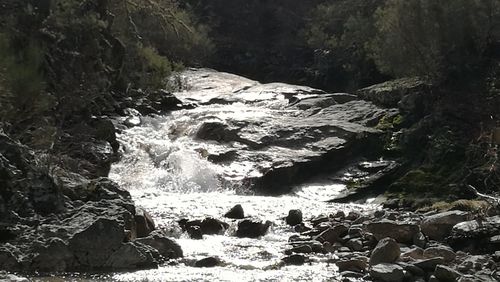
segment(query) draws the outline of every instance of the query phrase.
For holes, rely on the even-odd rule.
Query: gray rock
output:
[[[234,219],[242,219],[245,217],[243,207],[239,204],[237,204],[228,211],[224,216],[224,217]]]
[[[297,209],[293,210],[290,210],[286,218],[286,223],[289,225],[294,226],[298,224],[302,223],[302,211]]]
[[[428,258],[439,257],[443,257],[446,262],[452,262],[456,257],[456,253],[451,248],[444,246],[440,246],[436,247],[431,247],[424,250],[423,255],[424,257]]]
[[[426,271],[433,271],[437,265],[442,264],[446,263],[445,262],[444,258],[440,257],[436,257],[428,259],[420,260],[419,260],[413,263],[416,266]]]
[[[13,282],[27,282],[31,281],[27,278],[22,277],[17,275],[6,273],[7,272],[0,271],[0,281]]]
[[[495,263],[490,257],[483,255],[474,255],[472,256],[468,256],[462,259],[462,261],[458,267],[458,270],[465,273],[470,273],[474,274],[483,269],[490,269],[495,268]]]
[[[382,263],[383,264],[378,264],[373,266],[370,271],[370,275],[373,279],[386,282],[402,282],[404,278],[404,271],[402,267],[398,265],[394,264]]]
[[[339,240],[339,239],[347,234],[349,227],[346,225],[342,224],[338,224],[322,232],[313,239],[320,241],[321,242],[329,242],[333,244]]]
[[[405,252],[401,254],[401,258],[402,257],[410,258],[418,260],[419,259],[424,259],[424,251],[422,248],[416,247],[417,248],[410,249],[410,250]]]
[[[468,220],[469,214],[465,212],[461,211],[449,211],[426,217],[420,224],[423,233],[428,237],[433,240],[442,240],[449,236],[453,227],[454,226],[459,223]]]
[[[491,217],[458,223],[452,229],[450,239],[449,241],[452,247],[456,249],[460,249],[474,253],[481,252],[491,252],[495,250],[496,244],[491,242],[491,238],[499,234],[500,230],[500,215]]]
[[[392,263],[396,261],[400,256],[400,248],[398,244],[394,239],[390,238],[385,238],[380,240],[370,256],[370,265],[374,265],[382,263]]]
[[[358,258],[354,258],[354,259],[345,260],[341,260],[336,262],[335,263],[339,269],[340,272],[348,271],[359,272],[365,272],[368,267],[367,259]]]
[[[125,233],[123,227],[118,221],[105,218],[100,218],[96,220],[88,222],[81,222],[82,224],[80,231],[73,235],[69,240],[69,248],[74,255],[76,259],[80,264],[78,268],[89,269],[97,269],[105,265],[110,255],[120,248],[125,238]]]
[[[462,274],[454,269],[447,266],[441,265],[437,265],[435,269],[434,274],[439,280],[439,281],[446,282],[454,282],[458,280],[458,278],[462,276]]]
[[[417,100],[415,99],[417,98],[405,99],[407,96],[416,97],[422,96],[423,93],[428,93],[431,88],[432,90],[432,84],[424,79],[415,77],[413,78],[402,78],[367,87],[357,91],[358,96],[364,99],[372,101],[377,104],[387,107],[392,107],[401,106],[405,109],[413,109],[418,108],[415,102],[411,103],[405,100]],[[404,105],[400,105],[402,100],[404,100]]]
[[[346,241],[346,246],[352,250],[353,251],[362,251],[363,249],[363,242],[359,239],[352,239],[347,242]]]
[[[414,238],[420,231],[419,225],[400,223],[393,221],[381,221],[379,222],[373,222],[367,225],[368,231],[372,233],[376,238],[378,240],[388,237],[392,238],[400,243],[413,243]]]

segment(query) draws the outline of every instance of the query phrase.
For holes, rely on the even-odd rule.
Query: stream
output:
[[[180,78],[187,87],[174,95],[186,103],[196,103],[196,108],[176,111],[164,116],[140,117],[128,117],[136,125],[120,132],[119,139],[122,145],[122,159],[112,167],[110,177],[130,192],[136,204],[149,212],[154,219],[157,227],[168,230],[183,249],[185,256],[181,260],[164,265],[157,269],[113,274],[105,278],[114,281],[330,281],[338,276],[336,266],[329,262],[335,254],[316,254],[311,257],[312,263],[299,266],[276,267],[285,254],[289,237],[297,233],[291,227],[286,225],[284,218],[290,209],[301,209],[305,219],[320,215],[344,211],[374,209],[372,205],[332,204],[326,202],[346,188],[327,173],[298,184],[290,184],[286,194],[269,196],[265,193],[255,193],[251,184],[275,168],[310,162],[323,154],[320,148],[332,148],[343,143],[331,136],[314,137],[314,128],[303,127],[311,132],[303,132],[287,126],[291,119],[299,120],[306,116],[307,108],[290,107],[291,102],[316,98],[324,93],[311,88],[278,83],[262,84],[234,75],[208,70],[191,70],[181,74]],[[237,221],[222,217],[235,204],[241,204],[247,217],[271,221],[273,225],[265,236],[256,239],[234,237]],[[202,240],[194,240],[180,231],[177,221],[184,218],[190,219],[213,217],[231,224],[225,235],[204,235]],[[208,268],[192,267],[193,261],[214,255],[222,260],[223,266]],[[295,132],[304,135],[307,140],[292,136]],[[331,144],[320,144],[329,138],[333,140]]]

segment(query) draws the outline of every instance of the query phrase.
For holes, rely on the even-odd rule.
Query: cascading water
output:
[[[253,155],[244,150],[261,142],[252,135],[267,137],[266,124],[273,123],[280,124],[280,118],[299,116],[302,111],[286,108],[290,101],[283,94],[291,91],[307,93],[310,89],[278,84],[265,87],[255,82],[236,76],[205,70],[187,72],[185,79],[190,80],[191,88],[175,95],[185,101],[193,101],[201,105],[194,109],[177,111],[165,116],[141,117],[141,124],[122,131],[119,137],[123,152],[121,161],[113,165],[110,177],[131,193],[136,203],[151,213],[159,227],[170,230],[184,251],[184,258],[175,264],[162,266],[158,269],[115,274],[109,279],[117,281],[298,281],[321,281],[334,279],[337,275],[335,265],[327,263],[333,254],[320,254],[313,257],[314,263],[300,266],[275,267],[283,256],[290,236],[294,234],[293,228],[286,225],[283,218],[290,209],[302,209],[305,218],[334,212],[338,210],[367,209],[367,206],[328,204],[324,201],[338,194],[345,186],[330,182],[308,183],[295,188],[292,193],[277,197],[253,195],[247,188],[247,179],[261,176],[262,168],[268,167],[272,161],[294,154],[299,154],[312,149],[276,147],[265,151],[264,157]],[[223,214],[236,204],[242,204],[246,216],[272,221],[273,225],[269,233],[258,239],[244,239],[231,236],[237,222],[222,218]],[[183,218],[202,218],[207,217],[221,218],[232,225],[225,235],[204,235],[203,240],[194,240],[176,230],[177,221]],[[224,142],[223,134],[203,140],[200,135],[205,124],[218,124],[225,128],[224,134],[231,134],[234,124],[247,128],[245,132],[240,132],[241,140]],[[194,261],[209,256],[219,257],[225,265],[212,268],[197,268],[190,266]],[[226,156],[232,154],[238,155],[229,161],[209,162],[210,156]]]

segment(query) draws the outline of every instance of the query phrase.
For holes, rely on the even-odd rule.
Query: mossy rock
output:
[[[363,99],[371,101],[378,105],[395,108],[404,96],[414,93],[427,92],[434,87],[428,79],[419,77],[408,77],[389,81],[358,90],[357,94]]]

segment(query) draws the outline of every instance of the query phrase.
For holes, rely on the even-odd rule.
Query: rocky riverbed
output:
[[[51,275],[63,279],[110,281],[289,281],[298,280],[330,281],[335,280],[370,281],[498,281],[500,220],[493,209],[474,212],[456,210],[416,212],[381,208],[384,185],[401,166],[400,161],[384,153],[387,136],[382,121],[396,118],[399,111],[391,101],[388,109],[346,93],[328,93],[312,88],[277,83],[263,84],[234,75],[203,69],[183,72],[177,78],[184,87],[175,93],[157,92],[142,100],[124,102],[123,116],[112,118],[100,117],[77,128],[85,129],[86,135],[67,135],[68,142],[82,150],[69,150],[58,163],[51,154],[42,154],[24,146],[4,134],[0,134],[0,184],[5,187],[0,196],[0,269],[28,276],[35,281],[49,281]]]

